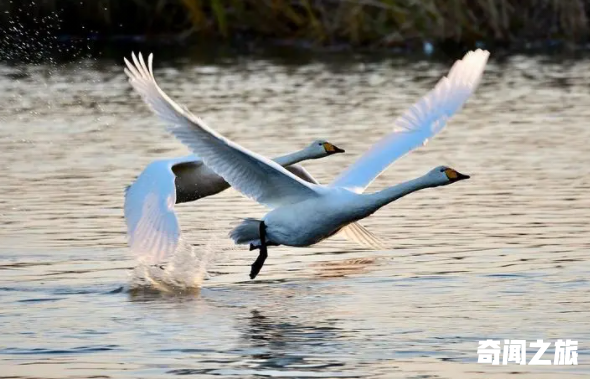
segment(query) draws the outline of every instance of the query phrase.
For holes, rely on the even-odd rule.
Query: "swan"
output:
[[[182,157],[156,160],[150,163],[131,185],[127,187],[125,193],[124,214],[127,227],[128,244],[132,252],[140,259],[151,264],[161,263],[170,257],[182,242],[179,223],[174,210],[174,204],[189,202],[220,193],[230,187],[226,181],[209,168],[195,154]],[[316,140],[303,149],[274,159],[274,161],[305,181],[313,183],[318,183],[310,173],[297,163],[307,160],[323,158],[346,151],[325,140]],[[359,225],[352,230],[365,237],[357,242],[369,247],[379,243],[374,236]]]
[[[180,248],[190,248],[182,238],[179,222],[174,209],[175,204],[190,202],[222,192],[230,186],[222,177],[216,174],[195,155],[187,156],[153,161],[146,167],[133,183],[126,188],[125,194],[124,213],[127,229],[127,239],[130,250],[141,261],[151,265],[164,263],[168,259]],[[324,140],[316,140],[305,148],[296,152],[275,158],[274,161],[305,181],[312,183],[318,183],[308,171],[296,163],[306,160],[317,159],[346,151]],[[341,236],[367,248],[378,249],[383,248],[382,242],[360,224],[355,223],[343,229]]]
[[[435,87],[396,120],[394,130],[374,145],[327,186],[305,182],[276,163],[239,145],[220,135],[199,118],[177,104],[162,91],[155,80],[152,67],[153,55],[149,55],[147,66],[141,55],[132,54],[133,64],[125,58],[126,73],[132,86],[154,113],[170,125],[170,131],[193,151],[213,170],[244,195],[272,209],[261,219],[246,219],[229,233],[235,244],[249,244],[260,249],[259,256],[251,266],[250,278],[255,279],[267,258],[267,247],[273,245],[303,247],[315,244],[335,234],[348,225],[369,216],[382,207],[402,197],[419,190],[452,184],[470,178],[450,167],[438,166],[421,177],[372,193],[364,194],[365,189],[395,160],[424,144],[443,129],[450,118],[462,108],[479,84],[489,56],[489,51],[479,49],[467,53],[462,59],[455,62],[447,76],[439,80]]]

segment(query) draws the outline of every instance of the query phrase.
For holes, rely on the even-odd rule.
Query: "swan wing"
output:
[[[302,180],[271,160],[248,150],[222,136],[210,128],[199,118],[177,104],[164,93],[157,84],[153,75],[152,63],[153,55],[149,56],[147,66],[140,53],[139,58],[132,54],[133,64],[125,59],[127,67],[125,71],[132,86],[149,106],[155,114],[170,125],[170,131],[200,157],[206,165],[223,178],[238,191],[262,204],[272,208],[301,201],[318,195],[318,189],[313,185]]]
[[[455,62],[447,77],[443,77],[435,87],[396,120],[394,132],[388,135],[378,142],[332,182],[331,186],[343,187],[355,192],[360,193],[394,161],[425,143],[443,129],[447,122],[455,113],[459,111],[477,87],[479,83],[489,56],[489,52],[478,49],[467,53],[463,59]]]
[[[319,184],[319,183],[303,166],[299,165],[293,165],[289,166],[286,166],[285,169],[301,179],[307,182],[314,184]]]
[[[341,230],[338,235],[343,237],[348,240],[356,243],[363,247],[374,250],[385,250],[387,249],[385,245],[381,240],[359,223],[355,222],[350,224],[343,228]]]
[[[177,249],[184,244],[182,240],[180,226],[174,210],[176,198],[175,176],[171,168],[176,164],[188,162],[194,160],[194,156],[172,160],[161,160],[150,163],[133,184],[126,189],[124,207],[125,220],[127,228],[128,245],[139,261],[150,264],[162,263],[171,257]]]

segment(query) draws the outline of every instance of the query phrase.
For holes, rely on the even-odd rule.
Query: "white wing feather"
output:
[[[387,248],[385,244],[377,237],[358,222],[350,224],[343,228],[342,227],[341,231],[336,235],[341,236],[350,241],[355,242],[361,246],[369,249],[378,250],[386,250]]]
[[[129,247],[140,261],[150,264],[162,263],[171,257],[177,249],[183,245],[179,223],[174,210],[176,198],[175,176],[172,170],[172,165],[194,160],[194,156],[172,160],[163,160],[152,162],[126,191],[124,209],[125,219],[127,226],[127,234]]]
[[[167,96],[157,84],[153,75],[152,64],[153,55],[149,55],[147,67],[140,53],[139,60],[133,53],[132,57],[134,64],[125,59],[127,67],[125,71],[129,78],[130,83],[154,113],[171,126],[171,132],[198,155],[208,167],[221,176],[233,187],[244,195],[272,208],[300,201],[318,195],[317,187],[300,179],[269,159],[254,153],[225,138],[211,129],[200,119],[187,110],[182,108]]]
[[[459,111],[477,87],[479,83],[489,56],[489,52],[478,50],[465,54],[463,59],[455,62],[449,73],[448,77],[443,77],[431,91],[416,103],[395,121],[396,130],[378,142],[345,171],[338,176],[330,185],[343,187],[358,193],[362,193],[370,183],[384,171],[390,164],[410,151],[424,144],[431,138],[443,129],[447,122],[455,113]]]
[[[296,164],[288,166],[285,166],[285,169],[293,174],[298,177],[307,182],[314,184],[319,184],[319,183],[303,166]]]

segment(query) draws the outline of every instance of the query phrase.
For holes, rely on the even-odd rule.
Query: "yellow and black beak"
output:
[[[451,182],[455,182],[461,180],[469,179],[471,177],[468,175],[462,174],[453,169],[449,168],[445,169],[445,173],[447,177]]]
[[[343,153],[346,151],[342,149],[341,149],[334,145],[328,142],[322,143],[325,150],[329,155],[339,153]]]

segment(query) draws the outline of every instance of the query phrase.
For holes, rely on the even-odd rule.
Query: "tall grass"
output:
[[[9,18],[19,14],[21,21],[26,24],[36,17],[57,13],[62,21],[60,32],[77,35],[90,33],[106,36],[125,34],[199,36],[212,36],[229,39],[242,37],[305,41],[320,45],[346,44],[368,46],[391,46],[415,41],[452,42],[467,44],[483,41],[509,44],[516,42],[556,39],[573,42],[587,41],[589,33],[588,16],[590,0],[56,0],[14,1],[0,0],[0,24],[3,28]]]

